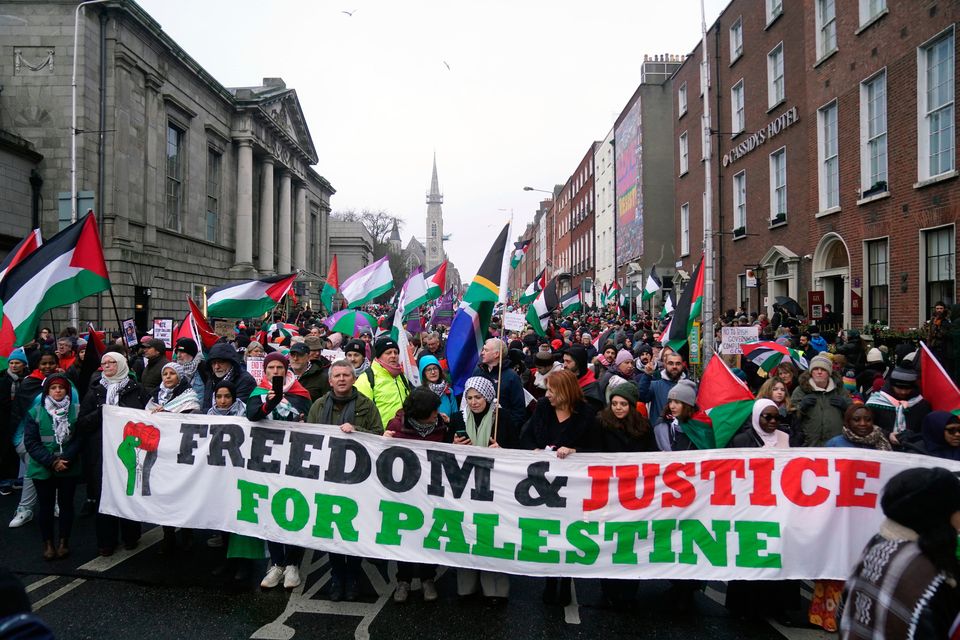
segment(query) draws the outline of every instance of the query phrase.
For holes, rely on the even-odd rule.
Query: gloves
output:
[[[806,411],[813,407],[816,403],[817,399],[813,394],[808,394],[801,400],[800,405],[801,409]]]
[[[828,401],[831,405],[843,411],[847,409],[848,403],[844,398],[838,396],[834,396]]]

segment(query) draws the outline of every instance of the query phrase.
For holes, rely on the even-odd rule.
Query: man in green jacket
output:
[[[328,374],[331,390],[315,401],[308,412],[306,423],[338,425],[345,434],[356,431],[378,435],[383,435],[383,426],[379,412],[371,400],[358,392],[354,385],[356,381],[353,367],[347,360],[338,360],[329,367]]]
[[[801,375],[799,384],[792,394],[792,403],[799,414],[799,427],[804,434],[805,446],[814,447],[823,447],[828,440],[842,433],[844,413],[851,402],[849,395],[842,385],[831,376],[832,361],[827,354],[820,353],[810,361],[810,370]]]
[[[380,337],[374,345],[375,359],[370,368],[357,379],[355,386],[358,391],[373,401],[379,412],[383,424],[388,424],[402,407],[403,403],[410,391],[409,386],[401,368],[399,347],[396,341],[388,337]]]

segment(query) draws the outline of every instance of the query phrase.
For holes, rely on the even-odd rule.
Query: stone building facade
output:
[[[316,300],[329,260],[329,213],[333,188],[314,168],[318,156],[295,91],[275,77],[251,87],[225,88],[176,44],[144,10],[130,0],[113,0],[88,7],[81,15],[78,55],[77,148],[78,214],[94,208],[101,223],[103,245],[120,316],[135,316],[142,330],[156,316],[182,317],[186,310],[185,295],[201,298],[205,290],[232,280],[303,269],[308,297]],[[43,158],[37,170],[43,176],[41,223],[45,237],[69,223],[71,88],[75,3],[35,0],[10,0],[3,10],[23,23],[0,25],[0,76],[5,88],[0,100],[14,133],[33,143]],[[81,305],[81,320],[93,320],[100,314],[107,325],[115,324],[112,310],[98,312],[92,299]]]

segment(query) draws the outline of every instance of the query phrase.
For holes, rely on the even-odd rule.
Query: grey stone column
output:
[[[292,203],[291,188],[291,173],[285,169],[281,173],[279,196],[279,211],[277,235],[278,245],[277,254],[277,272],[281,274],[289,273],[291,269],[291,227],[292,223],[291,208]]]
[[[263,159],[261,183],[259,243],[259,271],[263,274],[274,274],[274,159],[268,156]]]
[[[293,265],[295,269],[307,269],[307,243],[308,237],[307,210],[307,191],[302,184],[296,187],[293,250]]]
[[[232,270],[236,272],[253,273],[252,256],[252,245],[253,241],[252,224],[253,154],[252,141],[248,139],[242,139],[238,141],[237,184],[237,196],[235,234],[235,264]]]

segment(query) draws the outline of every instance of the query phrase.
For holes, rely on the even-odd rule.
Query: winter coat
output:
[[[648,425],[647,431],[643,436],[637,437],[628,433],[623,428],[615,428],[600,418],[598,413],[593,427],[589,432],[588,437],[589,443],[587,450],[594,452],[614,453],[625,452],[649,452],[658,451],[652,426]]]
[[[91,387],[81,403],[77,423],[78,430],[82,435],[99,434],[102,428],[102,408],[106,400],[107,390],[101,383]],[[138,382],[131,377],[125,388],[121,392],[116,406],[137,409],[144,409],[149,396]]]
[[[328,377],[329,361],[325,358],[315,360],[311,360],[306,371],[300,375],[298,379],[301,384],[310,393],[311,401],[315,401],[328,392],[330,388]]]
[[[29,455],[27,476],[34,479],[48,479],[53,475],[59,477],[74,477],[80,475],[79,455],[81,450],[81,439],[76,426],[76,405],[72,403],[70,408],[71,436],[61,450],[55,440],[53,420],[41,403],[29,411],[24,421],[24,445]],[[60,472],[53,471],[53,465],[58,458],[69,463],[66,471]],[[76,392],[72,390],[74,402],[77,398]]]
[[[423,438],[412,426],[408,425],[405,419],[403,410],[401,408],[387,424],[386,430],[393,432],[395,438],[437,442],[441,442],[452,443],[454,432],[439,418],[438,426],[429,434]]]
[[[641,371],[638,376],[638,381],[639,401],[649,403],[649,410],[648,415],[652,416],[661,416],[668,403],[668,395],[670,391],[677,383],[679,379],[683,379],[686,375],[682,375],[677,381],[670,380],[665,371],[659,371],[659,377],[655,379],[644,371]]]
[[[44,376],[39,370],[35,370],[23,378],[14,400],[10,418],[10,423],[13,434],[13,442],[16,447],[22,442],[25,416],[33,407],[41,393]]]
[[[389,423],[401,409],[404,401],[409,394],[410,388],[405,376],[401,373],[394,377],[376,359],[367,370],[372,373],[362,372],[353,386],[362,394],[373,401],[379,412],[383,423]],[[371,385],[371,376],[374,380]]]
[[[233,363],[233,369],[229,376],[236,389],[236,399],[246,403],[257,384],[253,377],[243,369],[240,354],[227,342],[217,342],[210,350],[204,362],[199,365],[198,372],[204,378],[204,387],[202,397],[202,413],[208,412],[213,405],[214,388],[222,379],[215,376],[210,364],[211,360],[225,360]]]
[[[865,404],[873,411],[874,424],[880,427],[888,437],[896,428],[896,409],[887,402],[885,398],[878,393],[873,393]],[[904,409],[904,416],[907,430],[917,434],[921,433],[923,418],[933,410],[927,399],[921,399],[911,407]],[[892,397],[894,392],[888,380],[880,390]],[[918,389],[914,396],[920,395]]]
[[[798,415],[798,425],[805,435],[805,446],[815,447],[824,446],[826,442],[842,432],[844,412],[851,402],[848,392],[835,379],[830,377],[827,391],[815,390],[811,385],[809,371],[800,375],[800,381],[791,398],[792,403]],[[809,407],[804,405],[804,399],[810,395]]]
[[[372,401],[363,394],[357,393],[354,408],[354,418],[350,421],[357,431],[381,436],[384,430],[380,415]],[[326,404],[333,401],[333,395],[332,391],[325,394],[313,403],[307,415],[306,423],[323,424],[321,416],[323,415]],[[331,414],[331,422],[335,425],[343,425],[342,414],[342,408],[334,404]]]
[[[154,393],[162,382],[162,368],[170,362],[162,354],[153,360],[148,360],[140,378],[140,383],[149,395]]]
[[[538,401],[532,416],[523,427],[521,434],[521,447],[527,449],[538,449],[566,447],[576,449],[589,449],[592,430],[595,426],[596,413],[589,403],[585,401],[579,403],[574,407],[570,417],[563,423],[558,422],[555,410],[546,397]]]
[[[521,425],[525,423],[527,418],[526,404],[523,386],[519,377],[510,367],[504,367],[500,379],[499,398],[500,406],[510,414],[510,419],[514,425]],[[474,371],[472,375],[485,377],[493,383],[495,390],[497,390],[498,366],[488,367],[481,363]]]

